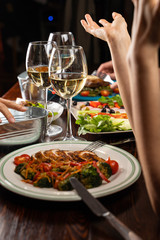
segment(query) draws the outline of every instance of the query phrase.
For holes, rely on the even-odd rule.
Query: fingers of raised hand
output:
[[[124,23],[126,26],[127,24],[125,20],[121,14],[114,12],[113,11],[112,16],[114,20],[114,22],[118,24],[119,22],[119,24],[122,23],[120,24]]]
[[[109,22],[108,21],[104,19],[100,19],[99,22],[101,25],[105,27],[105,26],[109,24]]]
[[[84,28],[87,32],[92,33],[92,31],[93,31],[99,28],[98,24],[92,20],[91,16],[88,14],[86,14],[85,16],[86,22],[85,20],[81,20],[81,23]]]
[[[94,28],[95,28],[99,27],[96,22],[93,21],[92,17],[88,14],[86,14],[85,16],[86,22],[87,20],[88,25]]]

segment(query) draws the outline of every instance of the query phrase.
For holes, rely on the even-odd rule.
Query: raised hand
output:
[[[125,19],[121,16],[123,15],[114,12],[113,14],[112,12],[113,22],[111,23],[104,19],[99,20],[99,23],[103,26],[99,26],[96,22],[95,23],[89,14],[86,14],[85,17],[86,20],[81,20],[81,23],[84,28],[87,32],[100,39],[108,42],[108,43],[113,40],[113,41],[116,40],[120,41],[121,39],[125,37],[128,41],[130,41],[130,37],[127,30],[127,25]]]

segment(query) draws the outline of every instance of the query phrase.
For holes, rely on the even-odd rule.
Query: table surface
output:
[[[50,202],[28,198],[11,192],[0,185],[0,240],[30,240],[34,239],[45,240],[108,240],[116,240],[123,239],[109,224],[106,220],[96,217],[82,201],[70,202]],[[125,224],[139,235],[143,240],[155,240],[160,239],[160,234],[159,221],[153,212],[150,203],[146,189],[144,179],[142,173],[139,179],[131,186],[126,189],[108,196],[99,198],[99,201],[106,207]],[[100,139],[109,144],[109,143],[129,137],[134,134],[130,133],[124,133],[122,134],[118,134],[96,135],[88,134],[83,137],[87,140],[92,141]],[[16,83],[3,97],[7,99],[15,100],[17,97],[21,97],[18,83]],[[135,142],[120,144],[118,147],[125,150],[130,153],[138,159],[138,156]],[[57,124],[61,125],[65,130],[66,120],[66,114],[65,110],[61,117],[57,120]],[[8,147],[6,148],[0,147],[0,157],[4,156],[8,153],[14,151],[13,147]],[[73,134],[77,135],[77,127],[74,123],[74,119],[72,117]]]

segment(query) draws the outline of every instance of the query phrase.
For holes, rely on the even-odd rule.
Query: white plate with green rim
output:
[[[21,148],[8,154],[1,159],[0,166],[0,182],[3,187],[17,194],[32,198],[51,201],[77,201],[81,199],[77,194],[75,190],[69,191],[59,191],[53,188],[41,188],[35,187],[30,184],[23,182],[21,176],[14,172],[15,166],[13,162],[15,157],[23,154],[27,154],[31,155],[41,150],[57,149],[66,150],[83,150],[90,142],[83,141],[65,142],[56,142],[42,143],[29,146]],[[139,177],[141,173],[141,169],[140,165],[138,161],[134,156],[127,152],[117,147],[111,146],[106,144],[102,147],[96,150],[95,153],[99,156],[106,159],[110,156],[111,160],[116,160],[119,164],[119,169],[117,173],[110,178],[110,183],[103,182],[101,186],[95,188],[89,189],[93,196],[97,198],[109,195],[120,191],[127,188],[135,182]]]

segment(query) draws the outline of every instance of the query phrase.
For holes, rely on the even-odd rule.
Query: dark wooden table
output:
[[[82,201],[70,202],[50,202],[28,198],[18,195],[7,190],[0,186],[0,240],[83,240],[118,240],[123,238],[103,219],[95,216]],[[160,234],[159,221],[153,212],[150,204],[144,181],[143,174],[141,174],[140,178],[131,186],[124,190],[106,197],[99,198],[100,202],[105,206],[123,222],[140,236],[143,240],[156,240],[160,239]],[[99,139],[102,135],[102,140],[108,143],[125,138],[132,134],[121,134],[93,135],[89,134],[84,136],[87,140],[92,141]],[[14,100],[18,97],[21,97],[18,84],[16,84],[2,97]],[[136,145],[134,142],[131,143],[122,144],[118,146],[135,156],[138,160]],[[65,129],[66,119],[65,112],[56,122]],[[0,146],[0,157],[2,157],[13,150],[10,146],[6,149]],[[72,119],[73,133],[77,135],[77,127],[74,123],[74,119]]]

